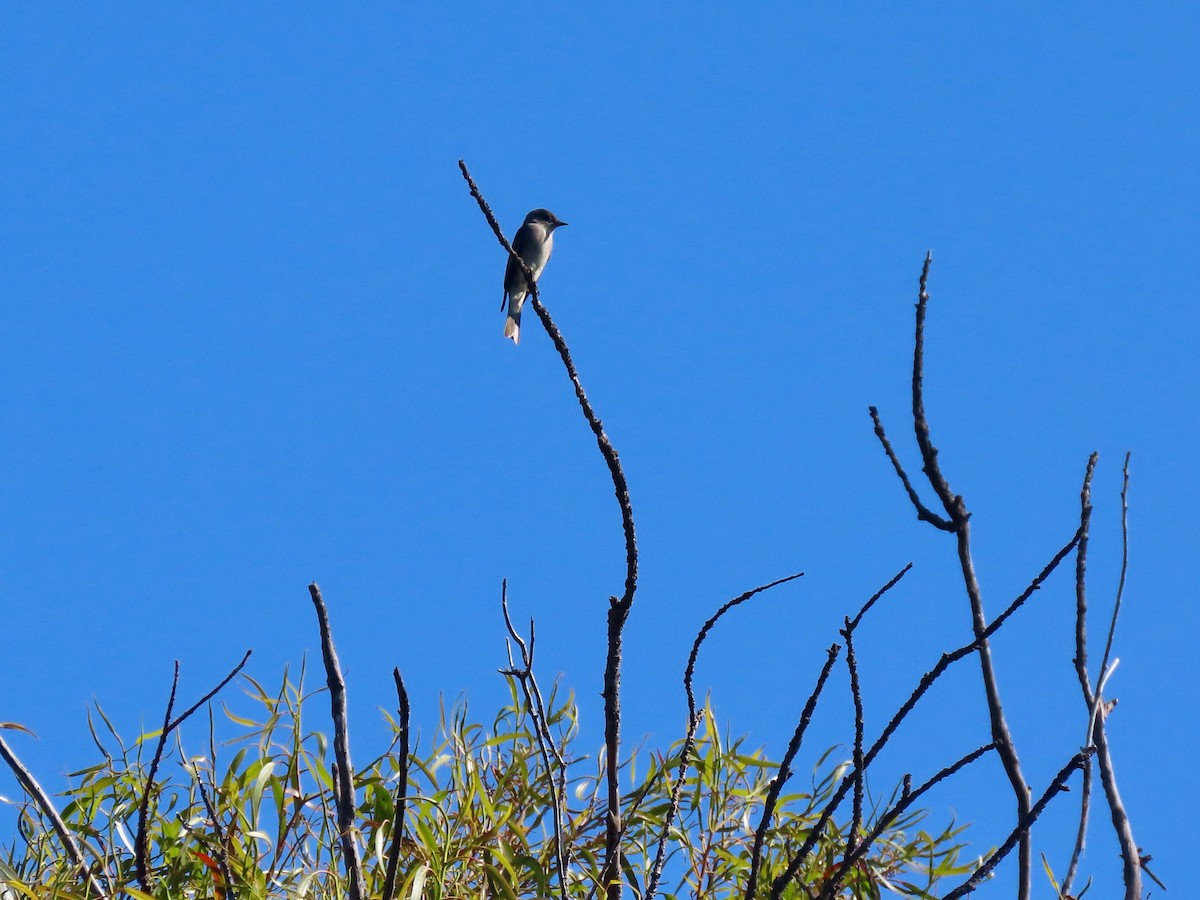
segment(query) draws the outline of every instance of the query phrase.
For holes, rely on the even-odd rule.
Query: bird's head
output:
[[[546,226],[547,229],[551,231],[557,227],[569,224],[557,218],[553,212],[543,208],[538,208],[529,212],[524,220],[526,224],[537,223]]]

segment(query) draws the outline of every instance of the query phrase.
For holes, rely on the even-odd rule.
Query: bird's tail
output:
[[[504,329],[504,337],[513,339],[514,344],[519,344],[520,324],[522,308],[527,295],[523,291],[518,293],[509,295],[508,311]]]
[[[505,322],[504,333],[504,337],[512,339],[515,345],[519,344],[520,326],[520,310],[514,312],[510,311]]]

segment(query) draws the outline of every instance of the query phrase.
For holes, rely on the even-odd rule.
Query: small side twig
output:
[[[1041,797],[1019,821],[1004,843],[960,886],[944,896],[943,900],[956,900],[974,891],[1017,844],[1027,838],[1033,825],[1053,798],[1065,789],[1066,782],[1075,770],[1082,768],[1085,759],[1094,751],[1090,748],[1085,748],[1075,755],[1059,772]]]
[[[944,531],[950,532],[954,530],[952,522],[936,514],[923,503],[898,458],[887,436],[877,409],[874,405],[867,408],[874,424],[874,431],[900,480],[920,520],[927,522]]]
[[[222,877],[227,895],[236,898],[236,893],[226,851],[226,840],[225,833],[198,768],[193,768],[192,772],[204,806],[214,832],[216,839],[214,850],[217,865]]]
[[[726,613],[758,594],[801,577],[805,574],[801,572],[756,587],[726,602],[704,623],[694,640],[685,670],[683,681],[688,707],[688,723],[679,765],[671,794],[671,800],[662,824],[655,857],[644,895],[645,900],[654,900],[665,862],[668,833],[678,812],[687,770],[695,743],[695,733],[701,717],[697,710],[693,684],[694,674],[700,648],[710,632]]]
[[[398,782],[394,798],[394,812],[390,845],[387,854],[385,881],[381,900],[392,900],[395,893],[400,852],[403,838],[404,820],[407,802],[408,770],[410,747],[410,707],[408,694],[398,667],[392,670],[397,693],[400,730],[400,743],[398,759]]]
[[[69,830],[47,794],[33,775],[18,758],[1,735],[0,738],[0,756],[13,772],[22,789],[29,795],[50,821],[54,830],[74,864],[82,873],[88,887],[89,895],[97,897],[104,897],[106,893],[88,864],[79,844]]]
[[[349,881],[349,900],[364,900],[364,883],[360,851],[354,836],[355,796],[349,748],[345,684],[332,638],[328,613],[318,585],[314,582],[309,584],[309,591],[316,611],[321,638],[322,650],[331,702],[331,715],[334,726],[334,746],[337,763],[334,773],[338,830]]]
[[[567,900],[567,855],[564,841],[563,826],[566,786],[566,765],[550,731],[542,695],[533,672],[535,633],[532,617],[528,644],[519,634],[512,623],[507,604],[507,584],[505,578],[502,582],[502,611],[507,631],[520,650],[521,666],[516,666],[509,646],[509,668],[500,672],[516,678],[522,689],[526,706],[534,725],[534,733],[551,786],[552,818],[554,833],[555,860],[561,899]]]

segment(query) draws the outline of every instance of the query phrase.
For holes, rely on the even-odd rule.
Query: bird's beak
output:
[[[560,220],[555,223],[556,227],[559,227],[568,225],[568,223]]]

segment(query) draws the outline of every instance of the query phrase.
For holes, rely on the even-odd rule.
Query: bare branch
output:
[[[925,320],[929,297],[927,286],[932,254],[927,254],[919,281],[919,293],[916,308],[912,387],[912,404],[914,431],[923,462],[923,472],[942,503],[956,536],[958,558],[971,609],[972,627],[978,643],[978,654],[990,720],[991,733],[1016,800],[1018,821],[1023,820],[1030,811],[1030,795],[1021,768],[1015,744],[1004,713],[990,647],[987,637],[988,627],[980,588],[971,553],[969,512],[962,496],[954,493],[940,467],[937,450],[932,441],[923,398],[923,357]],[[1027,833],[1020,838],[1018,900],[1029,900],[1032,887],[1032,845]]]
[[[322,650],[331,702],[331,715],[334,726],[334,747],[337,764],[335,776],[338,830],[349,881],[348,897],[352,900],[363,900],[364,896],[362,865],[359,848],[354,836],[355,796],[349,747],[345,684],[334,645],[327,610],[318,585],[314,582],[309,584],[309,591],[316,611],[321,638]]]
[[[874,426],[874,432],[881,443],[917,513],[919,520],[928,522],[940,529],[949,532],[954,530],[953,523],[930,510],[921,500],[900,462],[887,437],[878,412],[876,406],[870,406],[869,410]]]
[[[919,282],[919,294],[916,306],[916,320],[912,382],[912,401],[914,429],[923,462],[923,471],[943,505],[950,520],[956,528],[969,518],[961,497],[954,494],[940,468],[937,448],[933,445],[923,402],[923,364],[924,326],[929,295],[926,288],[932,260],[931,252],[926,256]]]
[[[697,710],[693,686],[693,678],[700,647],[712,629],[727,612],[758,594],[780,585],[801,578],[804,573],[800,572],[754,588],[726,602],[703,624],[694,641],[685,670],[683,682],[688,706],[688,724],[678,770],[671,794],[671,799],[661,829],[655,857],[644,895],[645,900],[654,900],[665,862],[665,849],[669,831],[679,808],[686,772],[694,745],[694,739],[700,716]]]
[[[227,858],[225,833],[213,804],[205,787],[199,769],[191,766],[191,771],[198,789],[216,838],[214,852],[219,871],[224,882],[224,892],[235,898],[237,896]]]
[[[797,755],[823,689],[841,648],[836,643],[827,649],[827,657],[813,690],[805,704],[799,721],[765,797],[762,814],[755,832],[745,893],[745,900],[754,900],[767,831],[773,818],[783,787],[793,774],[792,763]]]
[[[1087,618],[1086,573],[1087,555],[1092,508],[1091,499],[1091,486],[1099,454],[1093,451],[1088,460],[1081,490],[1081,507],[1079,537],[1076,559],[1076,607],[1075,634],[1076,646],[1074,664],[1089,715],[1085,745],[1090,745],[1095,702],[1088,669],[1086,622]],[[1092,786],[1092,762],[1089,756],[1083,766],[1080,802],[1080,817],[1074,846],[1059,894],[1065,897],[1070,896],[1085,845],[1090,809],[1090,798]]]
[[[848,625],[851,630],[856,629],[866,614],[875,604],[881,598],[897,584],[913,568],[913,563],[909,561],[899,572],[874,594],[867,601]]]
[[[551,786],[552,818],[554,831],[555,861],[559,882],[560,898],[567,900],[567,854],[564,842],[563,830],[566,784],[566,771],[565,762],[556,745],[548,724],[543,698],[533,673],[535,636],[534,623],[530,619],[530,635],[528,644],[521,638],[509,617],[506,578],[502,583],[502,611],[507,631],[519,648],[522,662],[520,668],[513,666],[503,672],[516,678],[522,689],[527,709],[533,722],[535,735]],[[510,649],[510,666],[512,661]]]
[[[75,866],[81,871],[88,887],[89,895],[97,897],[104,897],[106,893],[87,863],[80,846],[69,830],[48,796],[33,775],[18,758],[0,735],[0,756],[11,769],[20,785],[47,817]]]
[[[394,812],[390,845],[388,850],[384,886],[381,900],[394,900],[398,867],[403,835],[405,811],[407,803],[408,771],[410,748],[410,708],[408,694],[398,667],[392,671],[397,693],[400,730],[400,744],[398,760],[398,782],[394,798]]]
[[[1122,562],[1114,606],[1101,663],[1100,672],[1105,673],[1108,668],[1117,622],[1121,607],[1128,566],[1128,508],[1129,466],[1131,454],[1126,452],[1122,470],[1123,480],[1121,496]]]
[[[864,778],[863,751],[864,713],[856,659],[853,643],[853,630],[848,616],[841,633],[846,642],[846,658],[855,713],[854,726],[855,730],[853,752],[853,776],[852,817],[847,839],[847,855],[853,854],[862,822]]]
[[[214,697],[243,669],[254,651],[248,649],[241,660],[225,677],[218,685],[206,694],[202,698],[171,722],[168,727],[168,731],[173,731],[177,728],[200,708]]]
[[[1005,842],[960,886],[944,896],[943,900],[956,900],[974,891],[1017,844],[1027,838],[1033,825],[1051,800],[1059,793],[1065,790],[1065,783],[1074,771],[1081,768],[1086,757],[1093,752],[1090,748],[1086,748],[1075,755],[1058,774],[1042,796],[1020,820]]]
[[[1076,544],[1078,537],[1077,531],[1069,543],[1061,550],[1033,581],[1029,587],[975,640],[949,653],[943,653],[934,668],[924,674],[913,692],[897,711],[879,736],[863,756],[863,769],[868,768],[903,721],[933,684],[954,663],[978,651],[982,643],[992,636],[1036,591]],[[815,846],[825,828],[852,785],[854,776],[853,771],[844,777],[801,846],[793,855],[785,871],[772,882],[771,900],[779,900],[788,884],[796,875],[804,860]],[[751,893],[745,900],[754,900]]]
[[[900,800],[882,814],[872,829],[854,849],[846,855],[838,869],[822,888],[820,900],[834,897],[839,887],[852,867],[866,855],[872,845],[889,826],[920,797],[942,781],[947,779],[995,748],[994,743],[980,747],[941,770],[916,789],[911,790],[911,778],[906,776],[904,789]]]
[[[526,275],[530,302],[559,353],[573,386],[579,404],[609,470],[621,514],[626,553],[626,573],[624,591],[620,598],[611,597],[608,615],[608,645],[603,694],[605,701],[605,742],[608,813],[606,820],[606,862],[602,870],[612,873],[606,892],[609,900],[620,900],[622,891],[619,841],[622,833],[618,775],[620,739],[620,675],[623,629],[633,603],[638,576],[638,553],[634,520],[627,482],[617,453],[592,407],[583,388],[566,343],[543,304],[530,268],[514,251],[502,232],[496,219],[470,174],[464,161],[459,159],[459,167],[474,197],[498,240],[512,259],[517,259]]]
[[[1108,677],[1109,667],[1108,663],[1121,604],[1128,563],[1128,495],[1130,454],[1127,452],[1123,467],[1123,484],[1121,493],[1122,515],[1122,566],[1100,673],[1101,682],[1095,692],[1092,735],[1097,753],[1096,760],[1114,828],[1120,845],[1124,871],[1125,900],[1140,900],[1142,894],[1141,881],[1141,856],[1132,832],[1132,828],[1117,787],[1114,764],[1107,738],[1106,723],[1107,711],[1104,707],[1103,682]]]
[[[147,827],[148,813],[151,793],[155,786],[155,778],[170,730],[171,718],[177,690],[180,664],[177,659],[174,663],[174,673],[162,729],[150,764],[144,794],[139,808],[137,833],[135,840],[135,857],[136,875],[141,889],[145,892],[150,893]]]

